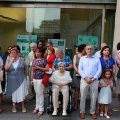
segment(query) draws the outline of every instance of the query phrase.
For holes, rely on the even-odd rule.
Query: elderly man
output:
[[[101,57],[101,54],[100,53],[103,47],[108,45],[106,43],[102,43],[101,45],[101,49],[95,53],[95,56],[100,57]]]
[[[29,73],[29,77],[31,74],[31,68],[34,57],[35,51],[36,53],[37,45],[36,43],[31,43],[30,45],[31,51],[28,55],[28,59],[30,67]],[[30,89],[31,95],[32,96],[29,100],[31,101],[35,99],[35,92],[33,86],[30,85]]]
[[[81,95],[80,106],[80,118],[83,119],[85,118],[85,105],[86,97],[88,93],[89,88],[90,88],[91,98],[90,113],[92,118],[94,119],[98,118],[97,117],[95,113],[96,106],[96,102],[98,91],[98,79],[100,76],[102,72],[101,65],[99,58],[95,56],[93,56],[94,48],[92,45],[87,45],[86,48],[86,55],[82,57],[81,57],[78,68],[80,74],[82,78],[81,77],[80,91]]]

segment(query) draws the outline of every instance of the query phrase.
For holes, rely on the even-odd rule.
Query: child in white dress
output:
[[[111,88],[113,88],[113,81],[110,79],[113,77],[113,73],[112,70],[108,69],[105,69],[103,72],[102,78],[99,83],[99,87],[101,87],[101,88],[98,98],[98,102],[101,106],[101,111],[100,116],[104,116],[109,119],[111,117],[107,115],[108,111],[108,107],[109,105],[112,101],[112,93]],[[105,109],[105,112],[103,112],[103,109]]]

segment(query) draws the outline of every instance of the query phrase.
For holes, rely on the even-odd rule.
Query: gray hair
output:
[[[87,47],[86,48],[89,46],[93,48],[94,51],[94,46],[90,44],[89,44],[85,46]]]
[[[59,62],[58,64],[58,68],[61,64],[64,65],[65,68],[66,66],[65,62]]]
[[[32,46],[36,46],[37,48],[37,44],[36,43],[32,43],[31,42],[30,47]]]
[[[59,53],[64,53],[62,49],[57,49],[56,53],[58,54]]]

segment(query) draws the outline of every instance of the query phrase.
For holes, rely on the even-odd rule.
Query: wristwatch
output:
[[[92,80],[97,80],[94,78],[92,78]]]

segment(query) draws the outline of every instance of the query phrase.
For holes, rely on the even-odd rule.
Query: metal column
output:
[[[104,29],[105,25],[104,27],[105,23],[105,10],[107,9],[103,8],[102,11],[102,23],[101,36],[101,43],[105,42],[104,41]]]

